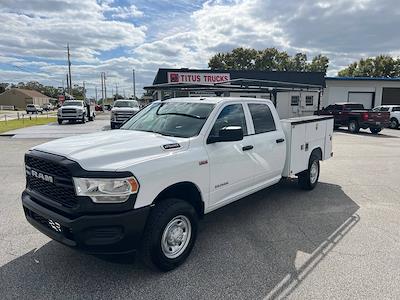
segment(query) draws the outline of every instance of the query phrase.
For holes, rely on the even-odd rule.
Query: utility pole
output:
[[[85,102],[86,98],[86,94],[85,85],[85,81],[83,81],[83,99]]]
[[[101,72],[101,85],[102,101],[103,106],[105,102],[104,101],[104,85],[103,76],[103,72]]]
[[[69,92],[72,97],[72,86],[71,69],[70,52],[69,43],[67,43],[67,50],[68,66],[69,82]]]
[[[97,89],[97,85],[95,85],[95,100],[97,104],[98,98]]]
[[[118,83],[115,83],[116,93],[116,97],[118,97]]]
[[[103,73],[104,87],[104,94],[105,100],[107,100],[107,96],[106,81],[106,75],[104,71]]]
[[[136,95],[135,80],[135,69],[131,70],[134,72],[132,74],[133,78],[132,76],[133,82],[133,92],[134,100],[136,100]]]
[[[69,93],[69,78],[68,74],[66,74],[67,86],[67,87],[64,91],[64,95],[65,97],[65,92],[68,91]]]

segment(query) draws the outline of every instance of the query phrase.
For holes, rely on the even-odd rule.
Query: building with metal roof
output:
[[[151,86],[146,86],[145,89],[153,94],[153,100],[162,100],[174,97],[209,96],[242,97],[248,97],[269,99],[273,101],[281,118],[293,117],[312,114],[317,109],[320,102],[322,92],[325,87],[325,80],[324,73],[318,72],[265,71],[241,70],[220,70],[188,69],[159,69]]]
[[[13,106],[17,109],[21,110],[25,109],[27,104],[35,104],[42,105],[49,102],[51,98],[37,91],[33,90],[22,89],[16,88],[11,88],[0,94],[0,105],[9,106]]]

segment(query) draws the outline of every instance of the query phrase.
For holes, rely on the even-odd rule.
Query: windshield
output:
[[[63,106],[82,106],[82,102],[80,101],[66,101],[68,102],[64,102]]]
[[[201,103],[165,102],[163,103],[156,103],[151,105],[144,109],[129,120],[121,129],[142,131],[159,133],[163,135],[188,138],[198,135],[203,126],[214,107],[214,104]]]
[[[138,107],[138,105],[137,101],[133,100],[127,101],[123,101],[119,100],[114,103],[114,107],[126,107],[133,108]]]

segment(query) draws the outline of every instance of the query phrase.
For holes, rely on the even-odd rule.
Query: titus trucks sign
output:
[[[230,73],[206,73],[184,72],[168,72],[168,83],[181,83],[202,84],[206,84],[221,83],[225,82],[230,81]]]

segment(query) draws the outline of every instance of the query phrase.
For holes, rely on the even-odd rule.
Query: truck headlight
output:
[[[137,180],[133,177],[126,178],[73,178],[76,194],[79,196],[89,196],[93,202],[98,203],[121,203],[127,201],[130,195],[138,192],[139,186]]]

